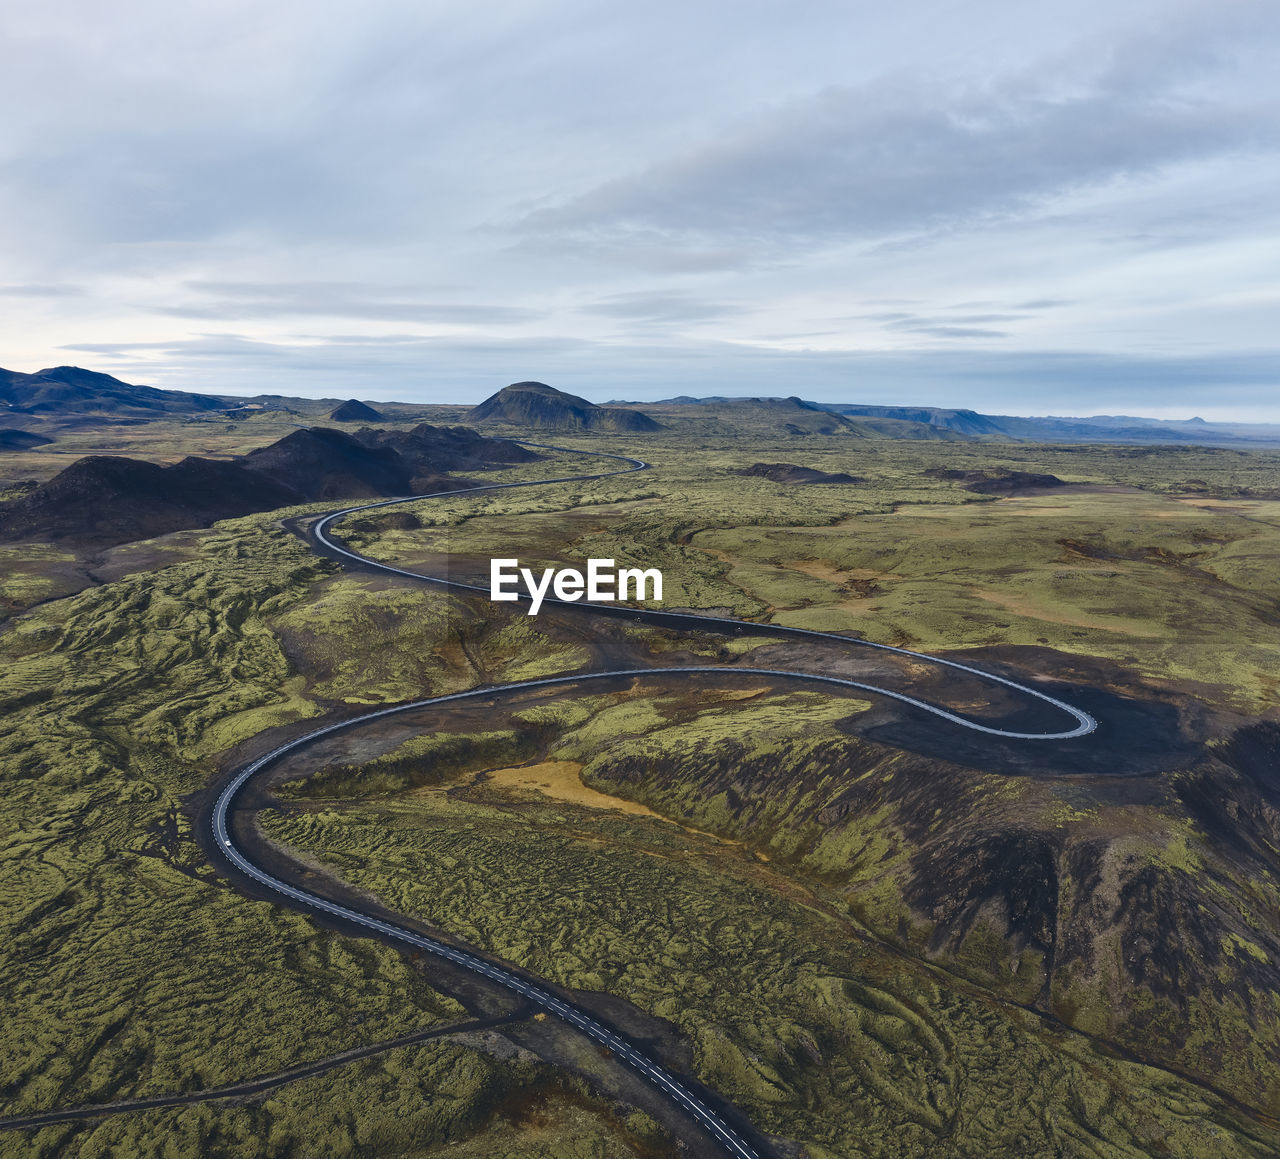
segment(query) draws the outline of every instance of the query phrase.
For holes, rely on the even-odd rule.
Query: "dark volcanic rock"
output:
[[[354,437],[365,446],[393,449],[404,461],[413,476],[451,470],[472,470],[497,463],[521,463],[534,461],[539,457],[534,451],[506,439],[487,438],[469,427],[437,427],[423,422],[408,431],[389,431],[364,428],[356,431]]]
[[[775,482],[790,484],[853,484],[863,482],[863,478],[843,473],[831,473],[787,463],[756,463],[750,467],[729,472],[734,475],[766,478]]]
[[[560,431],[591,430],[626,432],[642,432],[660,430],[661,426],[643,413],[629,409],[601,407],[585,399],[562,392],[542,383],[529,381],[507,386],[473,409],[467,417],[474,422],[503,422],[522,427]]]
[[[81,459],[27,495],[0,508],[0,540],[73,540],[88,545],[103,546],[157,536],[177,529],[205,526],[215,521],[299,502],[299,496],[292,490],[245,469],[240,464],[190,458],[170,467],[119,457],[93,456]]]
[[[343,403],[332,411],[329,416],[330,420],[342,422],[363,422],[384,421],[384,416],[375,409],[355,399],[350,399]]]
[[[1060,487],[1066,485],[1062,479],[1050,474],[1041,474],[1001,468],[986,470],[964,470],[936,468],[923,473],[930,477],[955,481],[966,489],[976,493],[1002,495],[1016,494],[1031,490]]]
[[[51,443],[51,439],[34,433],[21,430],[9,429],[0,429],[0,451],[16,451],[27,450],[34,447]]]
[[[272,445],[250,452],[243,461],[245,467],[288,487],[305,500],[317,499],[406,495],[411,493],[411,475],[402,458],[389,448],[369,447],[345,432],[324,428],[307,428],[293,432]]]
[[[100,547],[211,524],[219,520],[316,500],[399,496],[462,488],[467,482],[442,473],[447,469],[535,459],[534,453],[507,441],[486,439],[467,429],[424,426],[409,432],[396,432],[380,443],[385,432],[361,431],[370,441],[330,428],[302,429],[233,463],[192,458],[170,467],[119,457],[94,456],[77,461],[50,481],[0,507],[0,540],[70,540],[86,546]]]

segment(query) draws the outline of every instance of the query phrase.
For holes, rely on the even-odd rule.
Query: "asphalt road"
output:
[[[424,707],[530,689],[631,676],[678,675],[740,676],[746,674],[810,681],[887,697],[925,711],[954,725],[999,737],[1031,741],[1076,738],[1094,731],[1097,722],[1087,713],[1033,688],[961,663],[839,635],[722,618],[547,598],[544,603],[663,626],[721,632],[811,637],[892,652],[975,675],[1045,703],[1067,715],[1073,723],[1069,729],[1034,734],[991,727],[894,690],[840,678],[785,670],[695,666],[635,669],[565,676],[486,687],[386,708],[315,729],[276,748],[236,771],[221,789],[210,815],[215,846],[236,869],[297,907],[359,925],[386,941],[438,956],[515,993],[584,1034],[633,1069],[667,1101],[697,1123],[725,1154],[741,1159],[762,1159],[764,1145],[747,1140],[748,1132],[733,1126],[691,1087],[597,1017],[518,972],[488,958],[325,898],[279,879],[253,861],[234,841],[228,818],[247,785],[287,755],[329,735]],[[415,496],[347,507],[320,518],[311,531],[325,552],[374,570],[453,589],[489,594],[486,587],[414,573],[362,556],[334,537],[334,525],[350,514],[427,498]],[[448,496],[567,482],[587,481],[648,469],[641,459],[577,451],[630,464],[621,470],[521,483],[495,484],[441,493]]]

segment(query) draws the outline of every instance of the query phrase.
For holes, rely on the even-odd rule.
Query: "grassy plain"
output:
[[[798,438],[792,456],[806,466],[864,477],[863,485],[795,486],[729,474],[767,451],[729,441],[646,447],[654,472],[511,494],[432,501],[416,511],[423,529],[362,536],[356,541],[372,555],[404,559],[449,553],[474,561],[471,578],[487,583],[478,567],[493,554],[516,554],[540,566],[598,556],[663,570],[666,607],[720,608],[736,616],[824,630],[852,631],[871,640],[934,651],[1008,644],[1044,646],[1110,659],[1152,680],[1200,685],[1208,698],[1255,714],[1277,705],[1280,683],[1280,453],[1187,448],[1021,447]],[[981,496],[924,472],[943,467],[1048,471],[1077,486],[1008,498]],[[608,440],[577,440],[580,446],[616,449]]]

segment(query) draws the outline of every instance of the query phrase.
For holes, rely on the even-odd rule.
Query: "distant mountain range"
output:
[[[661,430],[731,437],[736,434],[825,435],[936,440],[1025,441],[1070,443],[1193,444],[1242,447],[1280,445],[1280,425],[1160,420],[1130,416],[1034,417],[984,414],[971,409],[814,402],[795,397],[680,396],[647,403],[616,401],[601,405],[535,381],[512,383],[461,416],[457,407],[382,402],[377,410],[357,400],[309,399],[262,395],[254,399],[198,394],[130,384],[103,373],[63,365],[29,374],[0,369],[0,427],[52,435],[71,426],[99,423],[135,423],[175,417],[225,414],[239,420],[260,412],[283,412],[344,422],[411,421],[440,412],[478,425],[561,432],[645,433]],[[2,450],[22,450],[20,442],[7,434]]]
[[[227,409],[228,401],[217,397],[129,384],[108,375],[75,367],[61,366],[28,374],[0,369],[0,421],[8,414],[50,415],[69,413],[95,413],[105,415],[146,418],[174,414],[187,414]]]
[[[747,403],[797,404],[852,419],[876,424],[897,423],[926,426],[959,437],[984,441],[1025,441],[1079,443],[1101,442],[1130,444],[1173,443],[1245,447],[1280,444],[1280,424],[1213,423],[1197,417],[1187,420],[1163,420],[1133,416],[1035,417],[983,414],[972,409],[807,402],[798,398],[746,400],[723,396],[702,397],[680,396],[651,403],[612,403],[616,406],[643,406],[649,409],[698,406],[713,412]],[[889,428],[878,433],[889,434]]]
[[[718,397],[701,400],[685,397],[644,404],[618,404],[615,408],[639,406],[677,433],[730,437],[737,435],[780,436],[831,435],[858,438],[886,438],[937,441],[957,441],[967,438],[964,434],[928,423],[883,416],[855,417],[842,415],[829,408],[793,396],[786,398],[750,397]]]

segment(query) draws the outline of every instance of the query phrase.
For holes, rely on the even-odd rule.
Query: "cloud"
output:
[[[916,323],[909,325],[900,325],[896,328],[924,336],[942,338],[1003,338],[1008,336],[1007,332],[981,328],[935,324]]]
[[[741,308],[721,302],[691,297],[680,293],[660,292],[632,292],[612,295],[600,301],[578,308],[581,313],[612,317],[647,324],[659,324],[682,323],[733,316],[742,313]]]
[[[26,283],[24,284],[0,284],[0,296],[23,298],[52,298],[50,299],[77,297],[84,293],[83,288],[75,285]]]
[[[996,222],[1047,211],[1065,199],[1232,155],[1276,150],[1275,99],[1243,99],[1202,84],[1205,73],[1232,67],[1225,42],[1240,31],[1226,11],[1219,29],[1209,34],[1200,20],[1175,25],[1166,36],[1138,35],[1089,66],[1074,58],[1043,63],[995,81],[921,83],[918,77],[888,76],[860,86],[836,86],[765,109],[701,147],[606,182],[558,204],[529,213],[514,225],[522,234],[647,249],[657,240],[750,245],[771,250],[843,240],[872,240]],[[1237,11],[1266,22],[1257,5],[1242,4]]]
[[[529,307],[411,300],[415,287],[333,282],[250,283],[246,282],[189,281],[184,285],[197,296],[187,303],[143,307],[157,313],[184,318],[234,321],[238,320],[309,316],[460,325],[507,325],[536,321],[545,313]]]

